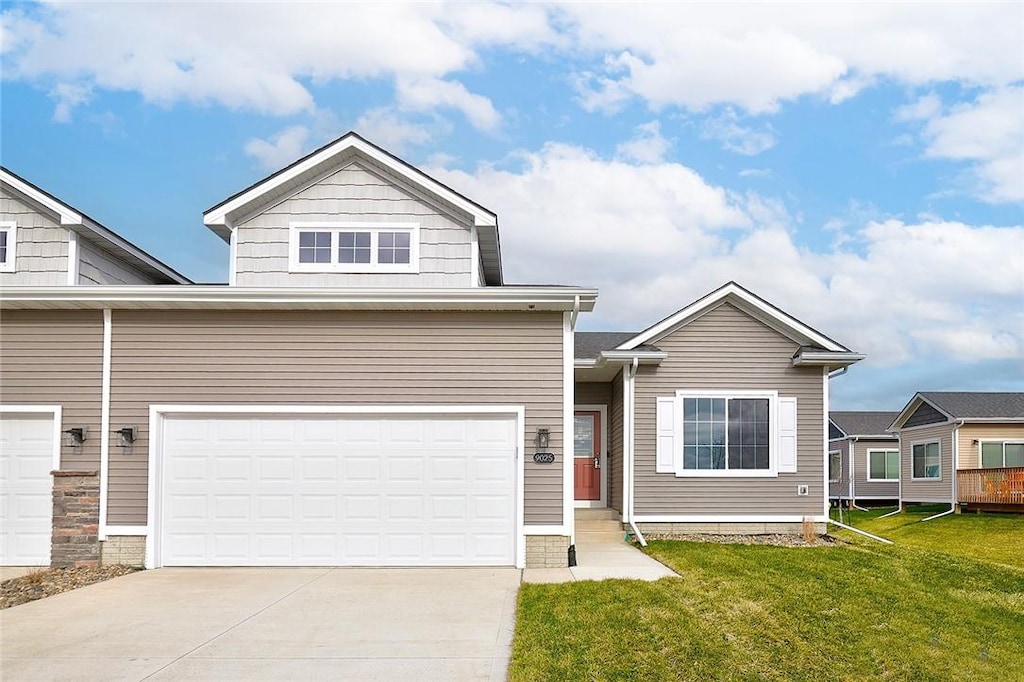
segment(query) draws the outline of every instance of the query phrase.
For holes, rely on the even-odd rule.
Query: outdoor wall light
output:
[[[84,427],[74,427],[64,430],[63,433],[67,436],[66,441],[69,446],[76,447],[81,446],[87,438],[87,428],[83,426]]]
[[[120,429],[115,433],[118,433],[120,437],[120,445],[123,447],[127,447],[133,444],[137,437],[137,427],[133,426],[127,426]]]
[[[550,430],[547,428],[538,428],[537,431],[535,440],[538,450],[544,451],[549,447],[550,437]]]

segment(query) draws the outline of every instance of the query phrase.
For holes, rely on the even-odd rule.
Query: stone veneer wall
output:
[[[101,542],[101,565],[121,564],[136,567],[143,567],[145,559],[146,536],[108,536],[106,540]]]
[[[568,556],[569,538],[565,536],[526,536],[526,568],[566,568],[568,564]]]
[[[51,549],[51,567],[97,566],[100,562],[100,546],[98,537],[100,488],[98,472],[94,471],[53,471],[53,525]]]

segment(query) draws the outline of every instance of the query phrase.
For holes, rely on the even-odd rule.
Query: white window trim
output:
[[[0,232],[5,232],[8,234],[7,239],[7,249],[6,260],[0,263],[0,272],[15,272],[17,232],[17,225],[15,221],[0,221]]]
[[[993,468],[1006,468],[1005,455],[1005,444],[1024,444],[1024,440],[1012,438],[1008,439],[992,438],[985,438],[981,439],[978,439],[978,469],[984,469],[982,455],[982,446],[986,443],[1000,443],[1003,445],[1002,452],[1002,466]]]
[[[769,400],[769,469],[716,469],[706,470],[684,469],[683,464],[683,410],[680,403],[676,408],[674,417],[676,438],[674,449],[675,476],[682,478],[725,478],[778,477],[779,471],[778,454],[778,391],[741,390],[676,390],[676,402],[686,398],[760,398]]]
[[[374,222],[360,221],[298,221],[289,223],[289,272],[302,273],[337,273],[360,274],[389,273],[419,273],[419,241],[420,227],[418,223]],[[371,232],[371,263],[337,263],[338,240],[337,233],[348,231]],[[382,232],[408,232],[410,236],[410,262],[406,264],[380,264],[376,262],[378,254],[378,235]],[[331,233],[331,263],[299,263],[299,233],[307,231],[325,231]]]
[[[839,455],[840,459],[838,469],[838,478],[833,479],[830,475],[827,483],[837,483],[841,482],[842,478],[842,451],[838,450],[832,450],[828,452],[829,459],[828,463],[828,467],[831,468],[831,460],[833,455]],[[827,471],[825,475],[829,475]]]
[[[941,438],[935,438],[910,442],[909,459],[910,472],[912,481],[929,482],[940,482],[943,480],[942,453],[942,443]],[[914,476],[914,448],[918,445],[926,445],[937,442],[939,454],[939,477],[918,477]]]
[[[898,459],[900,455],[898,447],[896,448],[877,448],[867,449],[865,457],[866,467],[866,480],[869,482],[898,482],[901,477],[901,467],[897,466],[897,478],[871,478],[871,457],[872,453],[880,452],[881,453],[896,452]],[[940,471],[941,469],[941,447],[940,449]]]

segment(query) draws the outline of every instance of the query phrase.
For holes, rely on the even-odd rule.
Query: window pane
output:
[[[693,398],[685,398],[683,402],[684,420],[689,421],[695,421],[697,417],[697,400]]]
[[[886,478],[892,480],[898,480],[900,476],[899,467],[899,451],[886,451]]]
[[[914,478],[925,478],[925,449],[924,445],[914,445],[912,449],[912,473]]]
[[[683,436],[684,440],[684,445],[697,445],[697,424],[694,422],[686,421],[684,424],[684,432]]]
[[[1006,467],[1024,467],[1024,443],[1005,443],[1005,459],[1004,463]]]
[[[842,456],[840,452],[832,452],[829,456],[829,481],[836,481],[840,480]]]
[[[331,263],[331,232],[325,232],[303,231],[299,233],[299,252],[298,254],[300,263]]]
[[[742,469],[769,469],[770,446],[768,442],[769,438],[768,409],[769,404],[767,399],[728,399],[729,468]]]
[[[997,468],[1003,466],[1003,442],[983,442],[981,445],[981,466],[984,468]]]
[[[870,459],[869,466],[869,478],[876,479],[884,479],[886,476],[886,469],[885,452],[874,451],[869,454]]]
[[[410,235],[406,232],[381,232],[378,236],[378,263],[397,264],[408,264],[410,261]]]
[[[684,460],[683,465],[685,469],[697,469],[696,454],[696,446],[687,446],[683,448]]]
[[[370,236],[370,232],[339,232],[339,238],[338,259],[339,263],[350,264],[367,264],[371,262]]]

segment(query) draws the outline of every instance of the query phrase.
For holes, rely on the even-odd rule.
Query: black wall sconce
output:
[[[538,450],[545,451],[548,449],[550,441],[550,430],[547,428],[538,428],[536,433],[535,442]]]
[[[137,427],[133,426],[125,426],[115,432],[120,436],[119,446],[123,447],[129,447],[134,443],[137,438]]]
[[[72,427],[64,430],[63,432],[66,436],[66,444],[72,447],[80,447],[87,438],[87,428],[83,426],[84,427]]]

